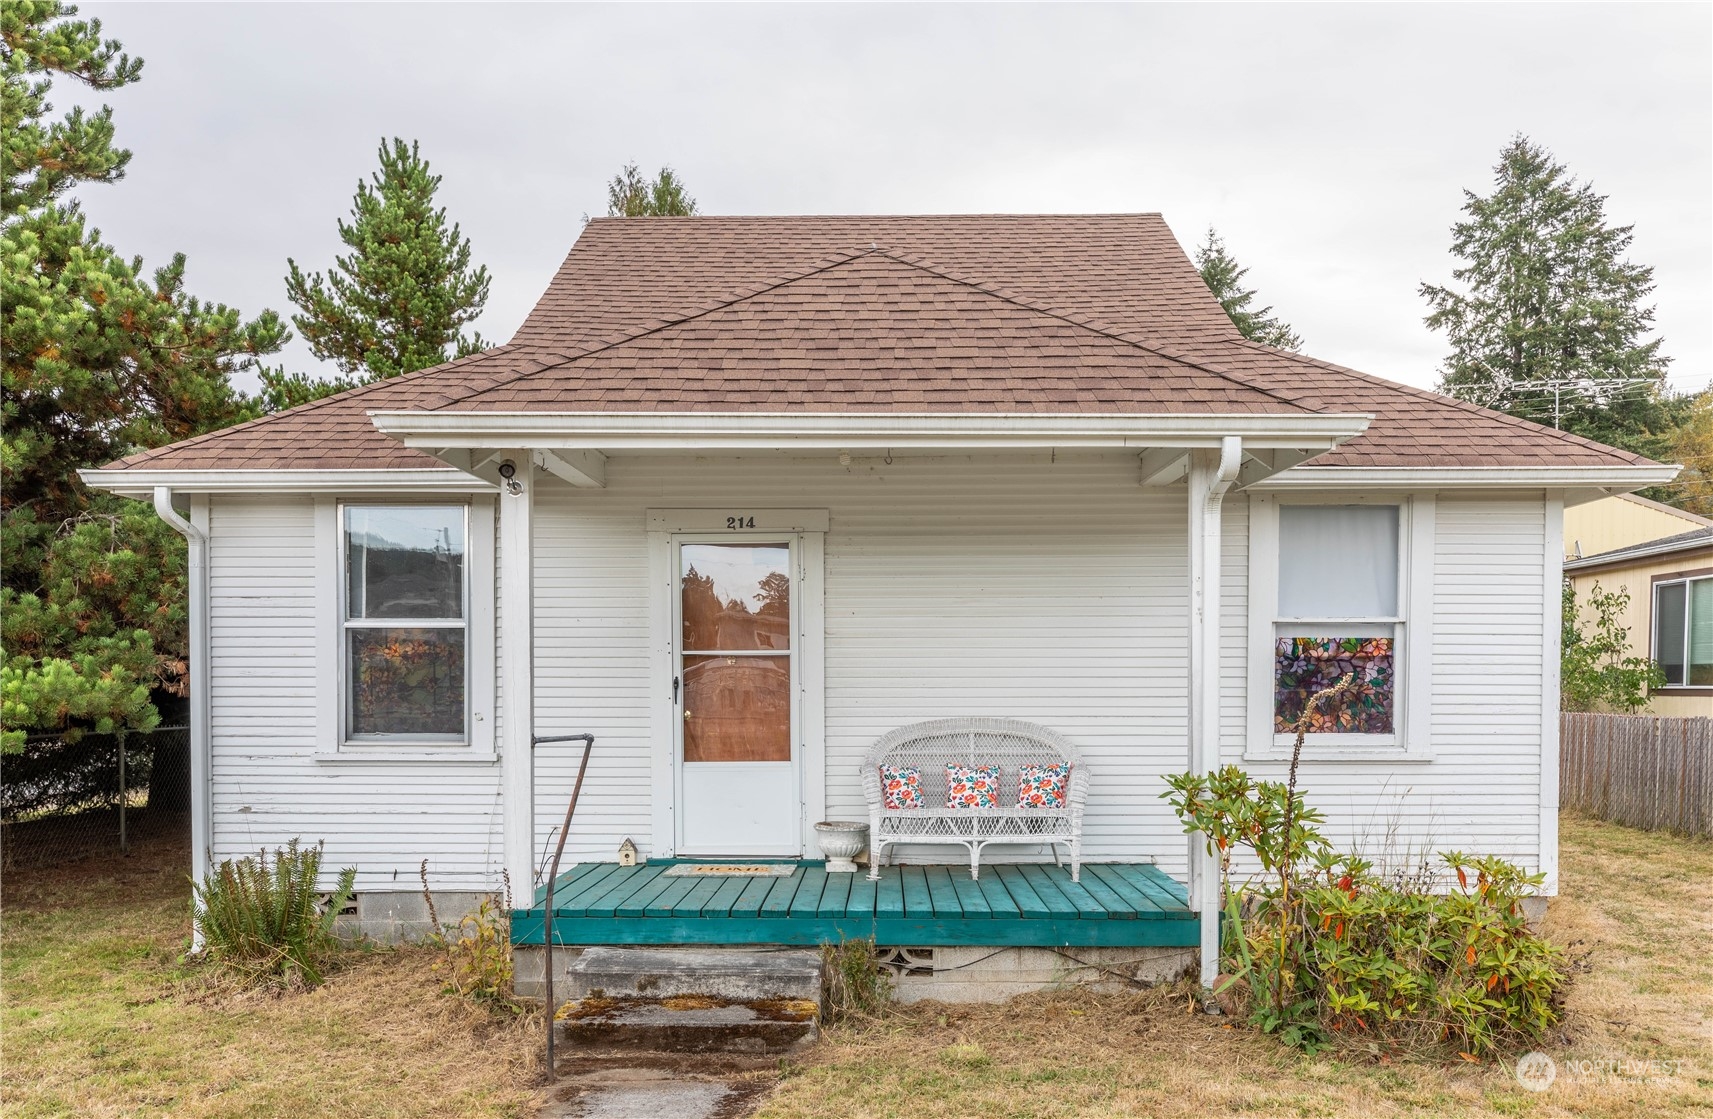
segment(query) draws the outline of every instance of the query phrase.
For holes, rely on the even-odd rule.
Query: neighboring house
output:
[[[1666,684],[1650,694],[1646,712],[1666,716],[1713,716],[1713,525],[1565,562],[1565,572],[1583,603],[1597,585],[1605,591],[1623,590],[1630,598],[1619,623],[1628,629],[1632,653],[1657,660],[1665,674]]]
[[[1634,494],[1620,494],[1567,508],[1564,517],[1565,558],[1567,562],[1688,532],[1697,528],[1713,526],[1711,519]]]
[[[1362,677],[1362,704],[1309,737],[1300,779],[1329,833],[1373,856],[1417,856],[1445,846],[1509,857],[1557,882],[1556,797],[1562,509],[1671,479],[1677,468],[1326,362],[1246,342],[1213,298],[1159,215],[604,219],[591,222],[510,344],[85,472],[88,482],[149,500],[191,540],[196,869],[294,837],[326,841],[328,867],[358,866],[359,911],[373,918],[404,911],[426,858],[432,886],[467,892],[538,881],[575,775],[578,751],[530,735],[597,736],[568,856],[608,862],[627,836],[653,858],[814,858],[814,823],[865,818],[864,752],[900,724],[941,717],[1018,717],[1057,731],[1092,775],[1081,839],[1084,867],[1140,869],[1186,886],[1190,911],[1185,940],[1148,921],[1064,920],[1186,901],[1184,886],[913,870],[875,890],[797,871],[824,892],[820,912],[879,914],[892,896],[912,945],[1211,943],[1217,896],[1202,846],[1187,839],[1161,797],[1166,774],[1224,764],[1283,779],[1290,740],[1279,729],[1305,695],[1348,671]],[[737,905],[750,887],[662,894],[588,908],[632,940],[697,936],[712,906]],[[817,899],[790,897],[748,939],[779,943]],[[1047,858],[1033,848],[990,848],[985,860]]]

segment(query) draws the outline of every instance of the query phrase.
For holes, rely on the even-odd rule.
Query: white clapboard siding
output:
[[[479,889],[494,886],[500,859],[497,767],[388,764],[330,764],[315,758],[335,745],[316,741],[317,658],[328,639],[317,633],[313,504],[308,497],[215,498],[210,513],[211,726],[213,759],[213,843],[216,860],[237,857],[299,837],[305,844],[326,841],[325,878],[329,883],[340,866],[357,865],[359,890],[417,889],[419,862],[428,858],[430,883],[437,889]]]
[[[1134,858],[1163,849],[1181,862],[1183,839],[1159,796],[1162,773],[1185,767],[1186,491],[1141,488],[1134,456],[1039,454],[857,459],[847,470],[831,454],[810,458],[613,457],[603,490],[573,489],[548,479],[537,485],[536,696],[538,733],[591,731],[600,740],[568,848],[582,856],[607,856],[626,834],[647,848],[651,829],[649,706],[651,690],[643,522],[648,507],[825,508],[830,514],[825,563],[827,813],[831,819],[864,816],[857,766],[872,740],[902,723],[943,716],[995,713],[1048,724],[1077,741],[1097,774],[1084,838],[1088,858]],[[543,748],[537,757],[537,836],[542,845],[561,821],[578,751]]]
[[[1373,857],[1437,860],[1437,852],[1452,849],[1505,856],[1535,870],[1541,866],[1539,799],[1543,673],[1545,503],[1540,495],[1501,498],[1461,497],[1441,492],[1437,499],[1433,636],[1432,761],[1396,763],[1316,761],[1313,746],[1306,748],[1298,782],[1311,804],[1327,813],[1327,833],[1338,845],[1356,848]],[[1243,760],[1241,734],[1228,726],[1223,745],[1224,759],[1261,776],[1283,780],[1285,764]]]
[[[846,469],[832,456],[613,456],[605,489],[575,489],[552,478],[538,479],[535,497],[535,733],[595,733],[598,742],[567,849],[569,858],[608,858],[626,835],[648,850],[652,829],[651,648],[644,511],[650,508],[825,508],[830,515],[824,574],[827,815],[860,818],[859,758],[876,736],[907,721],[966,714],[1003,714],[1054,726],[1082,747],[1096,776],[1084,834],[1087,859],[1152,858],[1181,878],[1188,843],[1160,797],[1164,775],[1186,768],[1187,550],[1184,487],[1141,488],[1133,455],[1023,453],[882,459],[860,456]],[[437,889],[494,887],[501,862],[497,766],[333,765],[315,759],[316,630],[312,506],[307,498],[216,499],[212,514],[215,845],[222,858],[293,837],[327,840],[329,865],[358,864],[364,889],[410,888],[424,856]],[[1464,847],[1538,865],[1544,503],[1540,497],[1462,498],[1440,493],[1435,540],[1432,762],[1305,762],[1302,783],[1338,841],[1381,855]],[[1282,764],[1243,761],[1248,499],[1234,492],[1224,505],[1222,756],[1265,776],[1283,776]],[[580,745],[559,743],[536,751],[535,857],[549,851],[572,785]]]

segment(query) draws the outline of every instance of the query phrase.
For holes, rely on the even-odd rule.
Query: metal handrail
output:
[[[544,974],[546,1013],[546,1052],[547,1078],[550,1083],[556,1080],[554,1033],[556,1008],[553,987],[553,928],[554,898],[561,859],[567,835],[580,794],[595,739],[593,734],[584,734],[531,737],[532,748],[544,744],[582,740],[584,748],[576,779],[549,871],[544,904]]]

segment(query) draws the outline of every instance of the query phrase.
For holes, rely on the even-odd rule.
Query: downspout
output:
[[[1197,774],[1211,775],[1219,765],[1219,725],[1222,689],[1220,656],[1222,512],[1223,499],[1236,480],[1242,461],[1242,437],[1224,436],[1216,463],[1209,452],[1192,452],[1190,493],[1192,532],[1191,737],[1191,766]],[[1192,901],[1199,914],[1200,984],[1209,992],[1217,978],[1219,966],[1220,890],[1218,860],[1207,853],[1205,838],[1197,836],[1191,853],[1199,872],[1193,876],[1197,895]]]
[[[192,878],[200,884],[206,878],[211,862],[211,747],[209,713],[209,655],[207,535],[173,507],[171,487],[157,486],[154,490],[154,509],[159,517],[188,540],[190,713],[190,758],[192,857]],[[202,934],[199,925],[193,924],[192,951],[202,949]]]

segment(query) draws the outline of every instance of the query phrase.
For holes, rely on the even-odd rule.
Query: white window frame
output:
[[[317,563],[317,759],[323,761],[439,761],[491,763],[496,759],[494,729],[495,693],[495,497],[449,493],[400,496],[388,494],[316,495],[315,540]],[[352,623],[346,616],[347,595],[345,509],[349,507],[406,505],[460,507],[465,509],[464,620],[377,619]],[[406,735],[349,736],[347,633],[350,628],[376,627],[442,628],[461,624],[465,632],[465,733],[458,736]]]
[[[1713,581],[1713,574],[1685,574],[1656,578],[1651,587],[1649,607],[1650,621],[1649,646],[1646,654],[1657,661],[1660,620],[1658,599],[1660,590],[1666,586],[1679,585],[1685,586],[1685,604],[1682,622],[1684,646],[1684,682],[1680,684],[1665,684],[1650,690],[1662,694],[1699,694],[1707,691],[1710,685],[1689,683],[1691,649],[1690,644],[1690,608],[1693,598],[1692,584]]]
[[[1378,493],[1250,493],[1250,560],[1248,570],[1247,712],[1244,759],[1254,761],[1289,760],[1294,738],[1274,731],[1276,628],[1283,623],[1304,631],[1295,635],[1361,636],[1333,631],[1340,628],[1392,626],[1394,635],[1394,731],[1389,734],[1310,733],[1306,738],[1302,761],[1432,760],[1431,707],[1435,500],[1432,494]],[[1279,508],[1285,505],[1385,505],[1398,507],[1399,615],[1389,619],[1280,619],[1278,605],[1280,550]]]

